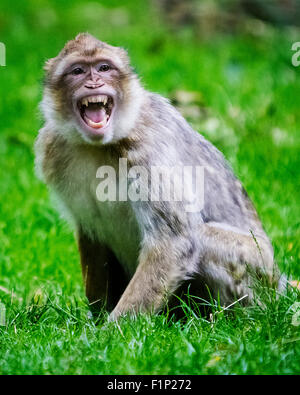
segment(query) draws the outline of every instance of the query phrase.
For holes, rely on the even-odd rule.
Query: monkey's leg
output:
[[[182,281],[189,277],[192,267],[192,262],[196,262],[195,245],[194,241],[181,239],[177,241],[173,240],[156,240],[143,246],[139,259],[139,264],[135,273],[117,305],[111,314],[109,319],[113,320],[129,312],[133,313],[142,312],[155,312],[159,310],[167,300],[168,296],[175,291]]]
[[[209,287],[211,293],[215,298],[220,297],[221,303],[227,305],[244,296],[248,295],[244,302],[249,303],[253,296],[253,287],[255,278],[262,279],[269,285],[278,285],[280,276],[279,272],[273,260],[273,253],[272,248],[268,240],[262,237],[253,237],[249,231],[249,236],[243,232],[224,224],[202,224],[199,230],[199,234],[201,242],[199,266],[199,283]]]
[[[84,234],[81,231],[78,236],[78,245],[80,253],[82,272],[85,288],[86,295],[89,301],[91,310],[94,314],[99,313],[103,307],[110,311],[111,311],[120,298],[127,284],[126,277],[122,267],[113,253],[107,246],[98,241],[94,241]]]

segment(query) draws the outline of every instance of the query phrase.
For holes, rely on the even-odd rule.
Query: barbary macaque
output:
[[[58,56],[47,61],[44,91],[41,108],[46,123],[39,133],[35,146],[37,172],[50,188],[59,202],[62,212],[74,228],[79,249],[86,294],[91,306],[98,309],[104,306],[110,312],[110,319],[117,319],[120,315],[160,311],[171,297],[188,284],[191,295],[202,297],[208,292],[224,306],[244,297],[243,302],[250,303],[253,298],[253,273],[271,285],[280,287],[281,277],[273,259],[273,251],[256,212],[245,191],[220,152],[202,136],[194,130],[172,105],[165,98],[144,89],[131,67],[126,51],[100,41],[85,32],[67,43]],[[155,199],[145,198],[152,178],[140,177],[144,170],[149,176],[153,167],[171,168],[168,183],[177,199],[162,199],[161,194],[167,187],[163,176]],[[109,169],[115,172],[116,199],[100,199],[97,192],[99,185],[99,169]],[[180,169],[203,168],[203,179],[197,179],[195,170],[189,177],[180,177]],[[126,180],[125,191],[144,192],[143,199],[124,199],[124,180]],[[128,173],[124,179],[119,161],[125,161]],[[203,185],[203,193],[194,193],[198,181]],[[157,187],[157,179],[151,183]]]

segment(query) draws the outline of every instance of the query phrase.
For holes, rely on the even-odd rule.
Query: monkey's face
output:
[[[42,107],[47,118],[47,106],[51,106],[51,118],[64,127],[62,129],[67,137],[76,131],[79,136],[87,142],[94,143],[108,143],[124,137],[124,123],[130,105],[134,106],[134,93],[138,85],[137,80],[131,71],[126,53],[123,49],[107,45],[86,34],[81,34],[67,44],[58,57],[50,60],[46,65],[47,74],[46,79],[46,89]]]
[[[114,64],[110,59],[100,59],[100,58],[88,63],[80,61],[70,65],[66,71],[64,78],[70,98],[69,104],[74,115],[80,131],[83,132],[83,136],[89,139],[94,140],[102,139],[105,133],[109,133],[110,127],[114,120],[114,113],[118,105],[121,105],[122,93],[118,88],[120,77],[120,73]]]

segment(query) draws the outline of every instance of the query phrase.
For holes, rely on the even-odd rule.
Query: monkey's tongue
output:
[[[90,126],[94,128],[99,128],[104,127],[107,121],[107,116],[106,112],[104,108],[99,108],[99,106],[91,105],[90,105],[85,109],[84,114],[84,119],[86,123]]]

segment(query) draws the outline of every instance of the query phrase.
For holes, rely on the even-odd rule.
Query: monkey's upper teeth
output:
[[[87,98],[83,98],[85,99],[82,99],[82,105],[88,106],[88,102]]]
[[[108,100],[108,97],[105,95],[98,95],[96,96],[92,96],[84,98],[81,101],[82,105],[85,105],[86,107],[90,104],[88,103],[103,103],[105,106]]]
[[[101,97],[101,101],[102,101],[105,106],[106,104],[108,99],[106,95],[102,95]]]

